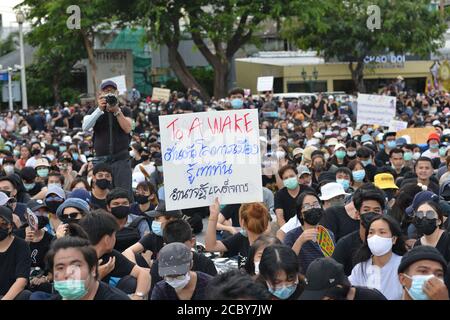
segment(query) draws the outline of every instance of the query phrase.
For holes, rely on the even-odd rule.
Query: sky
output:
[[[0,0],[0,14],[2,14],[3,26],[6,27],[16,27],[17,25],[15,14],[14,10],[13,12],[13,7],[22,2],[22,0]]]

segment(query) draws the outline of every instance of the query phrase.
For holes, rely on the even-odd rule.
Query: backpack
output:
[[[140,216],[134,220],[127,226],[120,230],[116,234],[116,243],[114,249],[115,249],[121,252],[125,250],[136,243],[141,239],[140,233],[138,227],[140,223],[147,218],[143,216]]]

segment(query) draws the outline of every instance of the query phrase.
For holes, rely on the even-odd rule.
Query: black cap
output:
[[[33,181],[36,177],[36,172],[34,168],[32,167],[25,167],[21,170],[20,174],[22,179],[28,182]]]
[[[110,80],[106,81],[101,84],[101,90],[104,90],[106,87],[111,86],[115,88],[117,91],[117,84],[114,82]]]
[[[403,273],[409,266],[418,261],[425,260],[430,260],[435,261],[441,264],[445,274],[447,271],[447,263],[442,255],[435,247],[427,246],[415,246],[402,257],[400,264],[398,268],[398,273]]]
[[[337,262],[333,258],[328,257],[317,259],[310,264],[307,270],[305,282],[307,283],[305,289],[299,299],[302,300],[321,300],[329,289],[334,287],[337,285],[348,284],[348,279],[345,274],[343,265]]]
[[[48,208],[44,201],[40,199],[33,199],[27,202],[27,207],[33,211],[36,211],[40,209],[41,208]]]
[[[163,216],[161,215],[177,218],[181,218],[182,216],[182,212],[179,210],[173,210],[167,211],[165,206],[165,202],[164,201],[160,201],[155,210],[149,212],[148,215],[148,216],[152,217]]]
[[[12,210],[8,207],[4,206],[0,206],[0,217],[4,218],[8,223],[13,223],[13,214]]]

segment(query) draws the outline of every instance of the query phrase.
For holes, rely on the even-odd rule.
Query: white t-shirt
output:
[[[349,278],[349,280],[353,286],[364,286],[377,289],[389,300],[400,300],[402,296],[403,290],[398,278],[398,273],[397,271],[402,257],[393,253],[388,263],[381,268],[372,264],[372,259],[357,264],[353,269]]]
[[[31,156],[33,157],[30,157],[27,161],[25,165],[27,167],[33,167],[34,169],[35,165],[35,164],[37,160],[35,157],[36,156]]]
[[[426,150],[426,151],[422,153],[422,154],[423,157],[427,157],[431,159],[437,158],[441,157],[439,155],[439,151],[437,152],[431,152],[430,150]]]
[[[290,231],[296,228],[301,226],[301,224],[299,220],[296,215],[295,216],[289,219],[280,229],[286,234]]]
[[[149,162],[151,163],[147,165],[140,164],[136,165],[133,171],[133,173],[142,172],[140,169],[140,166],[142,165],[148,174],[151,175],[156,169],[154,163],[155,162]]]

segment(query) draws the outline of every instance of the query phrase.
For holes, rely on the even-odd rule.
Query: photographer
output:
[[[97,101],[98,107],[90,109],[83,120],[83,130],[86,131],[92,128],[94,129],[94,134],[93,138],[95,153],[94,164],[103,162],[111,165],[113,176],[113,182],[115,186],[123,188],[129,192],[132,197],[131,187],[132,177],[130,163],[130,158],[128,149],[130,142],[130,133],[132,129],[131,110],[127,107],[120,107],[118,101],[118,97],[117,85],[112,81],[106,81],[101,86],[101,91]]]

